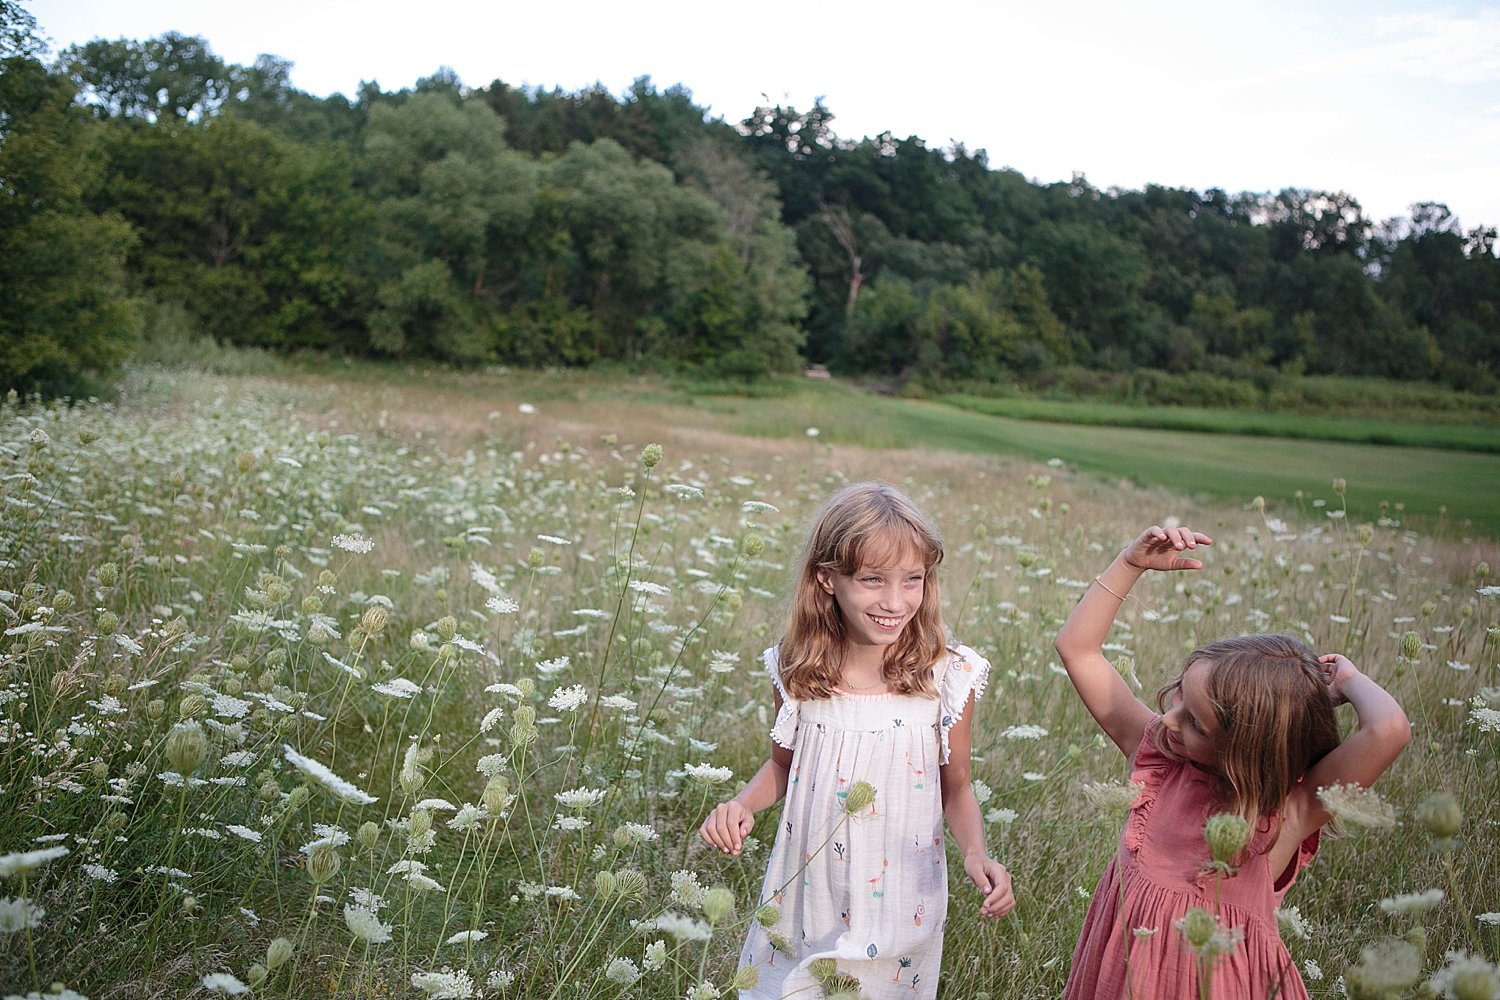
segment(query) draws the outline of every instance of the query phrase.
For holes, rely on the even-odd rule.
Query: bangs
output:
[[[835,571],[850,576],[862,568],[882,569],[899,565],[910,559],[920,563],[927,572],[941,561],[943,553],[941,547],[918,528],[905,520],[894,519],[887,523],[872,526],[872,529],[849,538],[848,544],[841,546]]]

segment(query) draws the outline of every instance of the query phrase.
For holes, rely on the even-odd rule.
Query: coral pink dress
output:
[[[1252,839],[1248,861],[1231,877],[1219,877],[1216,902],[1215,875],[1205,873],[1209,855],[1202,831],[1207,817],[1217,810],[1218,778],[1162,754],[1151,738],[1151,725],[1134,757],[1131,780],[1145,785],[1131,809],[1116,853],[1096,888],[1074,955],[1064,1000],[1197,998],[1196,954],[1173,924],[1195,905],[1219,914],[1220,925],[1241,929],[1244,939],[1215,961],[1211,995],[1217,1000],[1306,1000],[1308,992],[1280,936],[1274,913],[1288,888],[1318,849],[1318,832],[1306,838],[1285,871],[1272,875],[1265,852],[1274,834],[1274,817],[1264,817]]]

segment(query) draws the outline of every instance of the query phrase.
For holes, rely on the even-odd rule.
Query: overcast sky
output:
[[[21,0],[57,49],[98,37],[144,39],[170,31],[203,36],[224,60],[247,65],[263,52],[291,60],[293,85],[312,94],[351,93],[365,79],[395,91],[448,65],[470,86],[506,83],[575,90],[598,81],[617,94],[646,74],[662,89],[681,82],[712,115],[738,122],[766,99],[804,109],[823,96],[838,136],[917,135],[938,148],[959,141],[1043,184],[1083,172],[1095,186],[1140,189],[1149,182],[1198,190],[1275,191],[1290,187],[1348,191],[1374,221],[1405,213],[1414,201],[1444,201],[1467,228],[1500,225],[1500,0],[1446,4],[1403,0],[1141,0],[865,2],[841,0],[664,0],[643,4],[613,0],[442,2],[314,0],[220,3],[196,0]]]

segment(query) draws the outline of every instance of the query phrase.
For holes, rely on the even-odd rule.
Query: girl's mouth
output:
[[[871,614],[866,617],[877,626],[883,630],[890,631],[894,631],[900,628],[904,621],[904,617],[900,616],[891,617],[879,616]]]

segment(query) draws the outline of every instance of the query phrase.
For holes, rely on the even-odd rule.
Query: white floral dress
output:
[[[829,699],[797,701],[782,688],[775,647],[764,652],[763,661],[784,702],[770,735],[778,744],[793,750],[782,821],[768,865],[760,900],[780,907],[781,919],[769,931],[753,923],[740,960],[759,969],[758,986],[740,994],[741,1000],[820,997],[807,967],[815,959],[834,958],[841,972],[859,977],[863,995],[872,998],[935,998],[947,909],[947,880],[939,765],[948,761],[948,731],[960,719],[970,693],[982,695],[990,664],[967,646],[954,646],[934,668],[939,697],[839,694]],[[843,802],[852,784],[865,780],[877,790],[874,804],[848,817]]]

